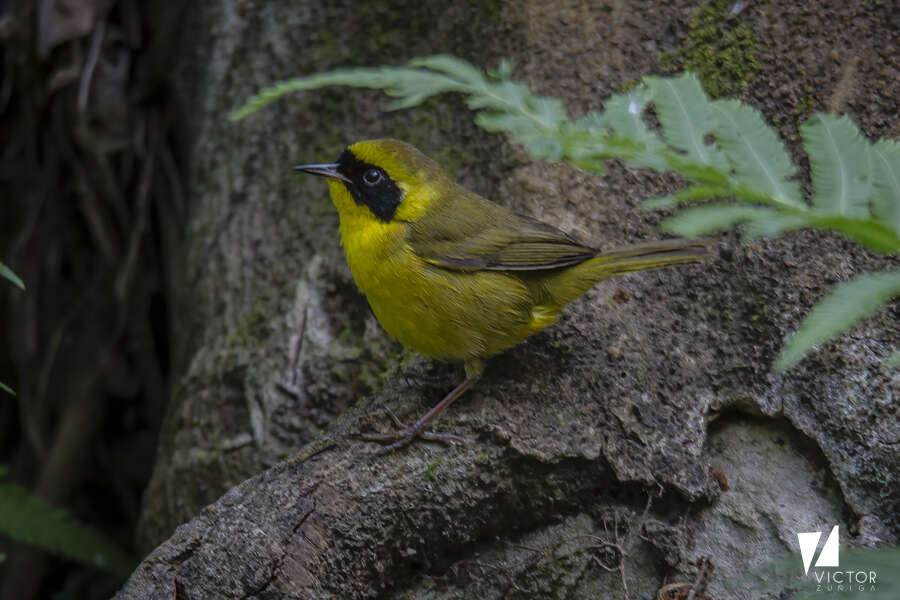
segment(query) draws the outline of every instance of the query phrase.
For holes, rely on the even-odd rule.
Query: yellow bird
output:
[[[335,163],[300,165],[295,169],[327,178],[331,197],[339,213],[341,242],[353,277],[383,328],[406,346],[435,359],[464,362],[466,378],[414,424],[394,433],[367,437],[387,443],[384,452],[402,446],[417,436],[445,441],[458,440],[455,436],[424,431],[427,424],[478,380],[488,359],[555,322],[562,308],[600,281],[617,274],[697,261],[708,256],[702,242],[691,240],[666,240],[600,251],[541,221],[516,214],[456,184],[437,164],[408,143],[390,139],[361,141],[346,148]]]

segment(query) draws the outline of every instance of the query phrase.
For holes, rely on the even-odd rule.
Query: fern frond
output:
[[[822,213],[861,218],[870,217],[868,202],[872,190],[871,173],[871,155],[868,142],[864,139],[855,124],[847,116],[837,117],[831,115],[817,114],[806,121],[800,129],[804,142],[804,148],[809,156],[814,194],[812,200],[813,207]]]
[[[723,186],[713,186],[694,184],[667,196],[651,198],[643,201],[640,206],[641,210],[647,211],[671,208],[688,202],[709,201],[720,198],[726,198],[730,196],[732,191],[730,188]]]
[[[652,98],[665,140],[669,146],[685,154],[690,160],[722,170],[727,169],[727,160],[715,145],[706,142],[706,138],[713,128],[714,121],[712,117],[711,104],[698,79],[692,73],[686,73],[676,78],[645,77],[644,82],[652,92]]]
[[[483,72],[469,62],[454,56],[453,55],[434,55],[426,57],[414,58],[409,61],[409,67],[420,67],[442,73],[449,76],[456,81],[466,84],[475,89],[484,86],[485,78]]]
[[[714,203],[700,206],[689,207],[662,221],[659,228],[665,232],[685,237],[695,237],[730,229],[736,225],[773,216],[777,214],[770,208],[745,205],[741,204],[726,204]]]
[[[776,202],[800,209],[806,209],[798,182],[790,180],[797,172],[786,151],[783,143],[777,136],[774,130],[766,124],[762,116],[756,109],[737,100],[717,100],[712,103],[712,111],[716,120],[715,138],[722,147],[728,159],[735,178],[739,183],[769,197]]]
[[[850,239],[877,252],[885,254],[895,254],[900,252],[900,236],[883,222],[872,218],[855,218],[826,214],[810,213],[805,215],[808,221],[808,226],[817,228],[821,230],[838,232]]]
[[[296,78],[277,83],[262,90],[251,98],[241,107],[230,114],[229,119],[233,121],[240,120],[256,112],[265,106],[290,93],[332,86],[358,87],[384,90],[386,94],[399,99],[393,103],[392,108],[405,108],[414,106],[437,94],[448,92],[465,92],[469,86],[442,74],[424,70],[400,67],[381,67],[377,68],[359,68],[335,70],[331,72]]]
[[[888,271],[863,275],[835,287],[828,296],[817,304],[789,340],[772,368],[778,372],[786,370],[798,362],[807,351],[847,330],[859,321],[872,315],[887,302],[900,295],[900,271]]]
[[[613,95],[604,104],[605,111],[600,119],[603,127],[611,136],[629,140],[636,144],[636,151],[632,154],[620,157],[631,166],[637,168],[649,168],[663,173],[666,169],[666,162],[664,154],[665,145],[657,135],[651,131],[644,120],[643,115],[651,96],[649,88],[645,86],[639,86],[628,93]]]
[[[781,211],[770,210],[759,214],[754,218],[747,221],[742,228],[742,242],[748,244],[762,238],[770,238],[777,237],[791,231],[798,230],[810,226],[808,215]]]

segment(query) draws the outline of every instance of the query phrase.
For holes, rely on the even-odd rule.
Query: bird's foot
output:
[[[396,417],[392,411],[387,411],[399,429],[391,433],[381,434],[361,434],[364,440],[387,444],[375,452],[379,455],[387,454],[408,444],[418,437],[430,441],[437,441],[448,444],[467,443],[465,438],[451,434],[433,432],[423,430],[426,423],[420,422],[408,427]]]

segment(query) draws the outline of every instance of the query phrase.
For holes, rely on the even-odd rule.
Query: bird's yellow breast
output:
[[[501,271],[454,272],[430,264],[415,254],[406,241],[407,222],[400,220],[385,222],[374,218],[368,207],[357,205],[342,183],[329,181],[332,199],[339,212],[341,241],[354,280],[366,297],[377,319],[385,330],[403,344],[430,357],[446,360],[479,360],[500,352],[555,321],[557,311],[535,313],[532,291],[521,279]]]

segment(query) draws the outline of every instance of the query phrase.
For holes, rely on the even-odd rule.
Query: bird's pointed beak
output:
[[[352,182],[349,178],[337,171],[338,163],[329,163],[327,164],[318,164],[298,165],[294,166],[294,169],[315,175],[337,180],[347,183]]]

